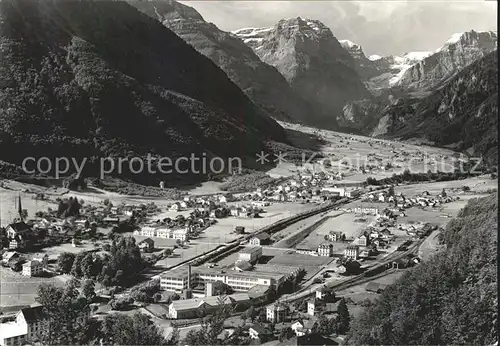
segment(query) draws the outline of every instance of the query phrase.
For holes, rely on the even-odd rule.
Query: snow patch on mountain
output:
[[[478,35],[478,37],[488,37],[489,35],[489,40],[493,41],[497,41],[497,31],[475,31],[473,30],[468,32],[455,33],[445,42],[443,46],[439,47],[435,52],[437,53],[446,50],[451,46],[456,46],[454,45],[460,44],[461,41],[466,42],[466,46],[471,43],[466,41],[472,41],[476,39],[473,35],[474,34]]]
[[[273,30],[273,27],[265,27],[263,28],[244,28],[232,31],[231,33],[232,33],[240,37],[250,37],[262,34],[269,31]]]
[[[372,61],[376,61],[382,59],[382,56],[374,54],[375,55],[371,55],[367,58]]]
[[[349,40],[339,40],[339,41],[344,48],[353,48],[357,49],[361,46]]]
[[[389,86],[394,86],[401,79],[405,72],[415,64],[424,59],[432,54],[432,52],[409,52],[401,56],[393,56],[393,62],[390,66],[390,69],[396,72],[389,80]]]

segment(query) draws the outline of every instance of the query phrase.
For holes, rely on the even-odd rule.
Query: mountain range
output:
[[[354,102],[344,108],[344,114],[338,121],[347,127],[355,127],[361,132],[371,136],[408,139],[413,138],[419,138],[426,139],[436,145],[450,145],[458,150],[467,151],[474,155],[483,155],[490,164],[497,164],[498,136],[497,130],[498,120],[498,88],[497,71],[498,53],[496,49],[462,69],[442,85],[428,93],[416,94],[408,94],[403,97],[386,100],[381,97]]]
[[[266,28],[252,28],[242,29],[232,32],[237,36],[241,38],[259,57],[262,61],[275,67],[285,78],[295,91],[311,102],[317,114],[322,117],[314,124],[319,127],[338,129],[336,118],[342,111],[343,106],[350,101],[371,96],[356,69],[356,62],[335,37],[329,28],[319,21],[311,19],[298,17],[279,21],[276,25]]]
[[[488,162],[496,165],[497,129],[497,53],[497,32],[478,32],[472,31],[454,35],[434,52],[412,52],[399,56],[371,56],[366,58],[373,63],[381,74],[367,80],[366,84],[374,96],[364,99],[350,102],[344,107],[343,112],[337,119],[339,125],[369,136],[399,138],[419,138],[428,140],[437,145],[450,145],[459,150],[466,150],[477,155],[484,155]],[[348,51],[356,58],[360,56],[361,46],[350,42]]]
[[[168,156],[172,158],[206,154],[210,157],[241,157],[246,162],[255,161],[255,152],[281,147],[275,143],[288,143],[287,135],[275,119],[378,137],[405,138],[424,138],[438,145],[452,145],[457,149],[486,155],[489,161],[495,163],[497,111],[497,35],[493,32],[468,32],[456,35],[434,52],[412,52],[397,56],[366,56],[361,46],[348,40],[336,38],[329,28],[317,20],[299,17],[281,20],[273,26],[264,28],[248,28],[226,32],[207,22],[195,9],[172,0],[95,2],[79,1],[5,0],[0,3],[0,49],[2,60],[0,67],[0,160],[20,165],[24,157],[31,156],[101,157],[106,156]],[[159,178],[148,175],[130,177],[143,183],[156,183]],[[201,179],[183,176],[179,179]]]
[[[212,23],[207,23],[196,10],[186,5],[170,0],[134,1],[128,2],[151,17],[159,21],[196,49],[200,53],[210,59],[225,72],[232,81],[257,105],[274,118],[293,122],[314,123],[315,114],[311,106],[300,94],[295,92],[276,68],[261,61],[259,57],[241,40],[232,34],[219,29]]]

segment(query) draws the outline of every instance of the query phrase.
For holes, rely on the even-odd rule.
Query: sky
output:
[[[403,1],[391,0],[351,1],[347,0],[339,1],[264,1],[194,1],[186,0],[181,2],[198,10],[206,21],[213,23],[223,30],[228,31],[248,27],[272,26],[281,19],[297,17],[316,19],[321,21],[330,28],[337,39],[348,39],[361,45],[366,55],[398,55],[412,51],[435,51],[454,33],[468,31],[472,29],[478,31],[497,30],[497,2],[485,0],[453,1],[419,1],[415,0]]]

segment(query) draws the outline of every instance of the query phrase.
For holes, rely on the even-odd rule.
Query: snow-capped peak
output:
[[[410,62],[417,62],[422,60],[433,54],[433,52],[425,51],[417,51],[415,52],[409,52],[404,54],[403,57],[405,59]]]
[[[410,52],[406,53],[401,56],[394,56],[392,60],[393,60],[393,64],[390,65],[390,68],[395,71],[399,71],[389,80],[389,85],[392,86],[398,83],[403,76],[405,72],[415,64],[433,54],[432,52],[420,51]]]
[[[459,42],[463,41],[465,45],[481,45],[481,40],[490,41],[494,41],[496,44],[497,38],[497,31],[476,31],[473,30],[459,33],[455,33],[439,48],[434,52],[439,52],[444,50],[451,46],[459,44]]]
[[[445,42],[448,44],[457,43],[460,39],[464,33],[463,32],[461,33],[455,33]]]
[[[249,37],[265,33],[266,32],[270,31],[274,28],[272,27],[266,27],[262,28],[244,28],[232,31],[231,33],[232,33],[240,37],[244,37],[249,36]]]
[[[374,54],[375,55],[370,55],[368,58],[369,60],[374,61],[382,59],[382,57],[378,55]]]
[[[344,48],[357,49],[359,49],[360,46],[357,44],[349,40],[339,40],[339,41]]]

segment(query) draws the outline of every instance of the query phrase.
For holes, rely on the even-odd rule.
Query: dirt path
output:
[[[438,236],[440,232],[438,231],[440,230],[435,230],[429,235],[421,245],[418,252],[418,257],[422,259],[424,261],[428,260],[431,256],[438,252],[443,246],[439,244]]]

